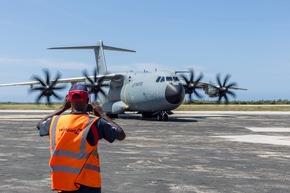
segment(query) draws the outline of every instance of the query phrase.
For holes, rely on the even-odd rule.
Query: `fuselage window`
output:
[[[163,76],[160,81],[160,82],[164,82],[165,80],[165,78]]]
[[[156,80],[156,82],[159,82],[161,78],[160,75]]]

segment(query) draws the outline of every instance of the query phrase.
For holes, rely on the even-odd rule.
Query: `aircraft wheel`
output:
[[[163,116],[161,115],[163,114],[157,114],[157,121],[162,121]]]
[[[144,118],[144,119],[152,117],[150,113],[142,113],[142,118]]]
[[[163,115],[163,120],[166,121],[168,121],[168,115],[166,114]]]

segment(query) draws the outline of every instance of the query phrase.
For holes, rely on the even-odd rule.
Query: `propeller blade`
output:
[[[61,100],[62,98],[53,91],[52,90],[52,95],[58,99]]]
[[[31,93],[33,91],[41,91],[45,89],[42,87],[34,87],[30,89]]]
[[[46,96],[47,100],[47,104],[50,105],[51,105],[50,96]]]
[[[192,100],[192,95],[190,93],[189,97],[189,101],[191,104]]]
[[[40,103],[39,102],[43,96],[42,92],[41,95],[40,93],[36,100],[36,103]]]
[[[227,82],[231,75],[229,74],[227,74],[224,80],[223,87],[225,87]]]
[[[220,103],[223,98],[226,104],[230,103],[229,102],[229,98],[228,95],[230,95],[235,98],[236,96],[236,94],[228,89],[235,86],[238,85],[234,82],[228,84],[228,82],[231,76],[230,74],[227,74],[223,80],[222,82],[221,79],[220,74],[217,74],[216,78],[218,85],[218,87],[214,87],[219,91],[217,91],[218,97],[217,103]]]
[[[62,85],[64,86],[59,86],[52,88],[55,90],[61,90],[66,88],[66,85]]]
[[[95,101],[96,101],[98,97],[98,93],[100,93],[106,96],[106,94],[102,88],[110,85],[108,84],[103,82],[106,77],[107,76],[102,76],[102,77],[98,79],[97,74],[98,76],[98,70],[96,67],[93,71],[93,78],[90,78],[86,70],[83,71],[83,73],[86,78],[88,82],[84,85],[89,88],[89,93],[91,94],[93,93],[95,97]]]
[[[84,69],[83,74],[86,78],[91,84],[94,84],[94,82],[88,75],[86,69],[85,71]]]
[[[227,87],[228,90],[228,88],[237,86],[237,83],[233,82],[235,83],[232,83],[225,87]]]
[[[98,91],[105,96],[106,96],[106,95],[102,88]]]
[[[38,81],[42,86],[46,86],[46,85],[43,80],[40,80],[42,79],[37,76],[32,76],[32,80]]]
[[[199,98],[202,98],[202,96],[195,90],[193,91],[195,95]]]
[[[44,71],[46,78],[46,85],[49,85],[50,83],[50,75],[48,69],[44,69],[43,71]]]
[[[94,82],[97,82],[97,69],[95,68],[93,73],[94,75]]]
[[[190,69],[190,74],[191,74],[190,78],[190,82],[193,82],[194,80],[194,70],[192,69]]]
[[[223,97],[225,98],[225,101],[227,105],[229,101],[226,93]]]
[[[179,75],[182,77],[186,84],[184,85],[183,85],[185,89],[186,94],[189,94],[189,99],[191,102],[193,92],[198,98],[202,98],[202,96],[195,90],[200,88],[197,87],[197,86],[200,81],[202,80],[203,76],[203,75],[201,72],[200,74],[196,80],[195,81],[195,77],[194,70],[193,69],[189,69],[190,76],[189,77],[189,78],[183,74]]]
[[[54,86],[58,83],[57,82],[61,75],[62,74],[58,73],[54,81],[50,84],[51,86],[52,87],[56,87]]]
[[[199,77],[195,82],[196,85],[198,85],[196,84],[202,80],[204,75],[203,74],[202,72]]]
[[[217,74],[216,79],[218,83],[219,87],[223,87],[222,86],[220,79],[220,74]]]
[[[236,98],[236,94],[234,92],[230,91],[226,92],[232,96],[232,97]]]
[[[188,81],[186,76],[183,74],[181,74],[182,79],[183,78],[187,85],[189,84],[189,81]]]
[[[40,78],[41,77],[35,76],[37,75],[32,76],[32,80],[33,79],[39,83],[41,85],[32,88],[31,87],[30,92],[35,91],[40,91],[40,93],[36,99],[36,103],[39,103],[42,97],[46,97],[47,104],[50,105],[51,105],[51,96],[53,96],[58,99],[61,99],[61,97],[57,95],[54,91],[55,90],[61,90],[65,88],[66,86],[64,85],[60,86],[56,86],[59,79],[60,79],[61,75],[59,72],[57,74],[55,80],[51,82],[49,70],[44,68],[43,73],[44,71],[45,81]]]

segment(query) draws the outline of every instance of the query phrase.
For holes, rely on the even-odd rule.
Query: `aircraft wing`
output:
[[[67,78],[59,79],[58,78],[57,83],[69,83],[74,84],[80,82],[84,82],[86,81],[86,77],[76,77],[74,78]],[[15,86],[28,86],[28,85],[32,87],[34,85],[40,84],[39,81],[29,81],[31,82],[26,82],[10,83],[0,84],[0,87]],[[105,75],[99,75],[98,74],[97,79],[99,79],[105,76],[106,77],[102,79],[105,80],[114,80],[118,81],[123,80],[123,75],[119,74],[109,74]],[[93,79],[94,77],[92,76],[88,76]],[[53,82],[53,80],[50,81]]]
[[[205,89],[209,87],[207,86],[211,86],[215,88],[219,88],[216,84],[212,83],[204,82],[198,82],[197,87],[200,88],[204,88]],[[244,88],[233,87],[229,87],[229,89],[238,90],[248,90]]]
[[[32,81],[28,82],[24,82],[12,83],[0,84],[0,87],[13,86],[25,86],[29,85],[31,86],[39,84],[41,84],[37,81]],[[60,79],[56,82],[61,83],[69,83],[80,82],[84,82],[85,78],[86,77],[81,77],[77,78],[72,78]]]
[[[218,85],[211,82],[203,82],[199,81],[196,86],[198,88],[203,88],[205,90],[209,88],[207,87],[212,87],[217,89],[221,88]],[[190,83],[192,83],[192,84],[196,82],[193,80],[194,74],[194,73],[193,69],[189,69],[191,70],[182,70],[174,71],[175,74],[180,74],[187,73],[191,75],[191,79],[189,79],[186,81],[194,81]],[[247,90],[247,89],[235,87],[236,86],[233,86],[229,87],[229,89],[238,90]],[[227,79],[231,76],[228,74],[226,78]],[[202,78],[203,75],[201,74],[198,76]],[[219,80],[219,76],[218,74],[218,78]],[[183,78],[184,80],[184,75]]]

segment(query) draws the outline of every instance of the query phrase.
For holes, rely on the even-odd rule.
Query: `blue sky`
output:
[[[237,91],[237,100],[267,100],[290,99],[290,0],[236,0],[207,0],[203,1],[187,0],[176,1],[170,0],[148,0],[144,1],[128,0],[108,0],[104,1],[96,0],[77,1],[73,0],[27,0],[23,1],[15,0],[0,0],[0,83],[30,81],[33,74],[43,76],[42,69],[49,68],[53,75],[59,70],[62,74],[62,78],[79,77],[83,69],[92,70],[95,64],[93,50],[47,50],[48,47],[59,46],[94,45],[100,38],[107,45],[136,50],[136,53],[129,53],[105,51],[108,70],[114,72],[132,70],[141,71],[145,69],[149,71],[160,70],[185,70],[192,68],[198,73],[202,71],[205,75],[203,81],[215,81],[216,74],[220,72],[223,77],[228,73],[232,75],[230,80],[238,83],[238,86],[249,89],[246,91]],[[34,101],[36,94],[28,94],[28,86],[19,86],[15,87],[1,87],[0,102],[17,102]]]

